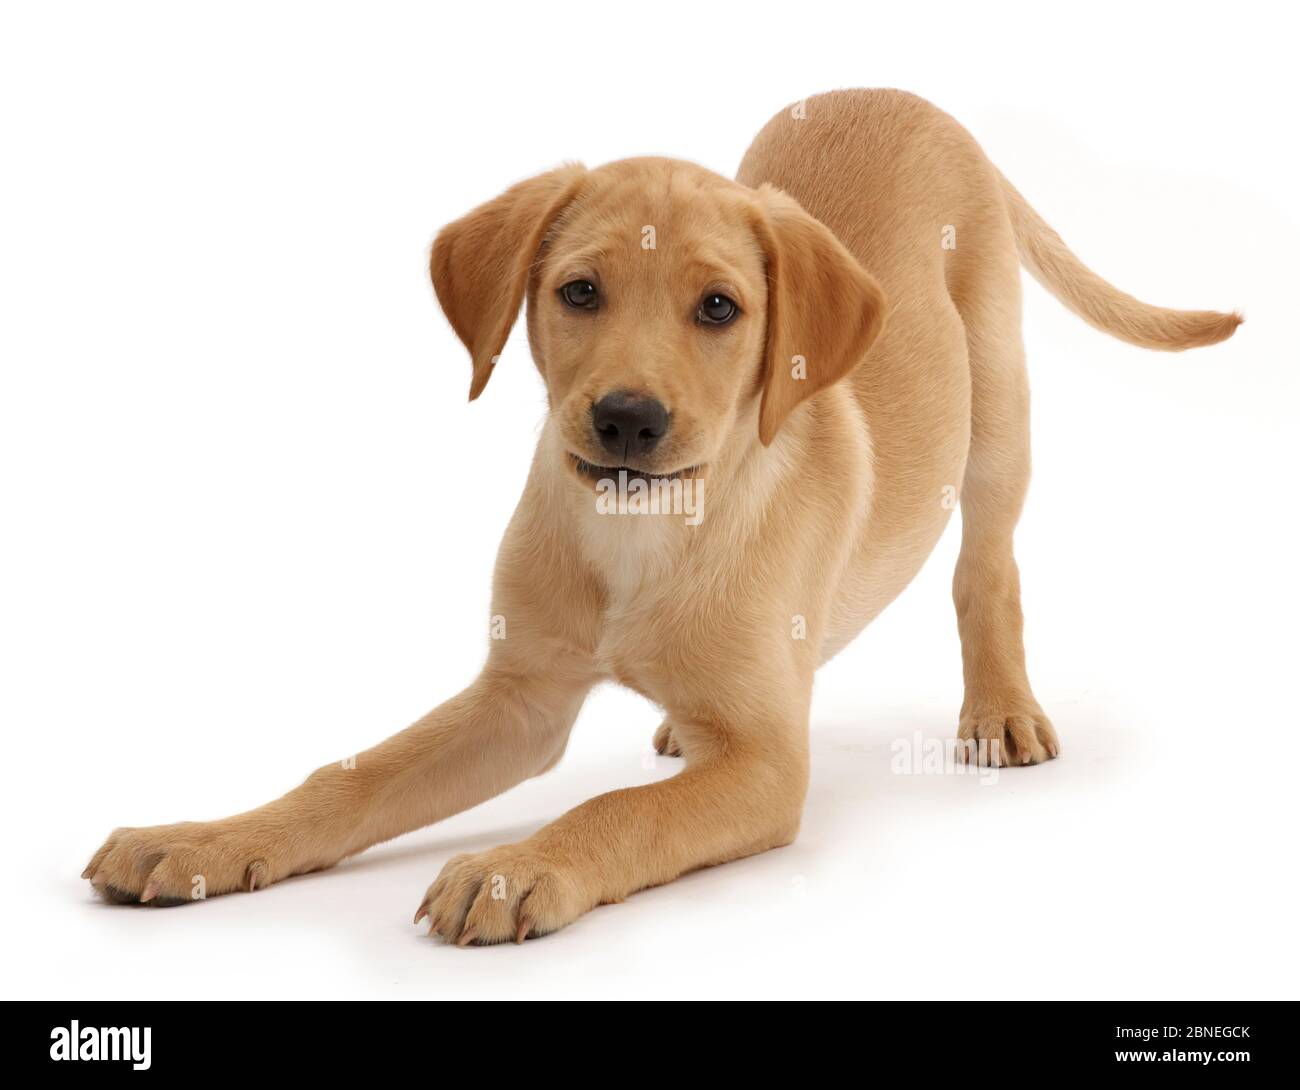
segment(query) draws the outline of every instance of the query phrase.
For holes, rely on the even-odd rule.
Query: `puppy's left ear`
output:
[[[473,401],[484,388],[518,314],[527,287],[529,271],[548,230],[576,193],[587,173],[580,164],[571,164],[517,184],[501,195],[442,229],[434,242],[430,262],[431,279],[440,304],[454,330],[471,354],[473,372],[469,397]]]
[[[886,305],[883,291],[827,227],[803,210],[797,201],[768,184],[757,189],[757,234],[766,254],[768,289],[766,358],[759,421],[760,441],[769,446],[791,411],[806,398],[847,376],[862,360],[883,327]]]

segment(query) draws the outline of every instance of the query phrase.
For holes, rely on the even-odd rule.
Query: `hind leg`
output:
[[[1026,671],[1018,569],[1013,554],[1013,533],[1023,505],[1030,475],[1029,394],[1019,330],[1018,292],[1000,293],[997,305],[965,314],[972,375],[972,427],[970,449],[961,491],[962,543],[953,586],[963,657],[965,693],[959,724],[959,739],[970,744],[960,749],[967,758],[1000,765],[1033,764],[1058,756],[1059,744],[1054,729],[1032,693]]]
[[[653,747],[658,754],[673,757],[679,757],[684,756],[680,741],[675,733],[670,719],[665,719],[656,730],[652,741]]]

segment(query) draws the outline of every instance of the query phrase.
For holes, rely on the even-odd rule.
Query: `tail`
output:
[[[1063,304],[1094,327],[1127,342],[1145,348],[1174,351],[1217,343],[1230,337],[1244,319],[1239,313],[1175,310],[1151,306],[1115,288],[1084,265],[1011,184],[1003,176],[1002,186],[1022,263],[1031,274]]]

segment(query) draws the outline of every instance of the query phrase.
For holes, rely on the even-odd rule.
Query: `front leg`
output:
[[[567,551],[536,528],[544,523],[533,506],[537,488],[531,486],[502,543],[492,613],[504,620],[483,673],[469,688],[398,734],[353,758],[317,770],[300,786],[263,807],[219,821],[115,830],[82,873],[104,897],[114,901],[174,904],[237,890],[258,889],[289,876],[326,868],[367,847],[463,811],[552,766],[561,756],[573,723],[597,673],[591,657],[599,602],[583,573],[557,562]]]
[[[257,890],[292,875],[323,869],[372,845],[460,812],[546,769],[558,759],[590,683],[574,673],[568,681],[503,673],[490,665],[470,688],[427,715],[408,729],[350,759],[318,769],[303,784],[266,806],[223,820],[115,830],[82,872],[104,898],[117,902],[148,902],[166,906],[239,890]]]
[[[597,905],[618,902],[638,890],[668,882],[691,870],[740,858],[790,843],[797,833],[808,777],[806,706],[803,717],[690,722],[674,716],[674,730],[681,733],[690,765],[677,776],[653,784],[611,792],[588,801],[520,843],[451,859],[426,894],[415,919],[429,918],[431,931],[461,945],[521,941],[560,929]]]
[[[483,672],[470,687],[389,740],[336,765],[327,765],[280,799],[225,820],[114,830],[82,874],[109,900],[173,904],[237,890],[254,890],[293,875],[324,868],[380,842],[458,813],[546,770],[558,761],[583,700],[598,676],[590,654],[597,638],[599,599],[585,574],[554,559],[571,551],[552,536],[539,505],[537,483],[530,483],[501,544],[492,613],[503,621]]]

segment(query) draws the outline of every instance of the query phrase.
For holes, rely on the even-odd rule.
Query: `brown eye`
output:
[[[697,318],[702,324],[721,325],[730,322],[738,313],[738,307],[731,299],[724,295],[715,293],[705,297],[700,304]]]
[[[597,288],[588,280],[574,280],[562,286],[560,290],[561,299],[569,306],[576,309],[594,309],[597,301]]]

